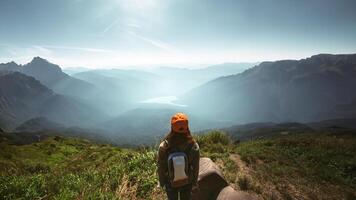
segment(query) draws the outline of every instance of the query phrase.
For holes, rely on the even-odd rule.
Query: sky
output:
[[[27,63],[35,56],[39,56],[64,67],[83,67],[98,68],[107,67],[169,65],[181,66],[186,65],[212,64],[228,62],[257,62],[269,60],[292,59],[298,59],[321,53],[356,53],[356,0],[350,0],[0,0],[0,62],[14,61],[20,63]]]

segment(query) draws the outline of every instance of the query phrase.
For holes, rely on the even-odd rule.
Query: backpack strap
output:
[[[189,143],[187,146],[186,150],[185,151],[186,153],[190,153],[190,152],[195,144],[196,143]]]
[[[186,156],[187,156],[187,160],[188,162],[186,166],[187,168],[188,177],[190,176],[192,169],[192,158],[190,154],[191,154],[192,149],[194,145],[194,142],[193,144],[189,143],[187,146],[187,147],[184,152],[185,152]]]
[[[169,145],[168,140],[164,139],[166,140],[163,140],[163,144],[164,144],[166,148],[169,148]]]

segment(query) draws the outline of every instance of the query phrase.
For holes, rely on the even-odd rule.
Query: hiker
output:
[[[199,146],[193,138],[190,132],[188,124],[188,117],[182,113],[176,113],[171,119],[171,130],[165,137],[159,146],[158,159],[158,173],[160,186],[166,191],[169,200],[178,200],[178,196],[182,200],[190,200],[191,198],[192,189],[196,188],[199,170]]]

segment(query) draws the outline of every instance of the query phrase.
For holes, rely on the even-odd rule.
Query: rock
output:
[[[217,200],[259,200],[259,198],[248,193],[247,192],[239,191],[234,190],[231,186],[227,186],[220,192],[216,199]]]
[[[211,159],[207,158],[201,158],[200,160],[199,167],[198,188],[194,190],[193,189],[192,198],[194,200],[205,200],[216,199],[222,189],[229,185],[228,184],[228,183],[223,176],[219,168]]]
[[[248,193],[241,191],[236,191],[231,187],[223,176],[218,166],[209,158],[200,158],[199,165],[198,187],[193,189],[192,194],[192,200],[258,200],[259,198]]]

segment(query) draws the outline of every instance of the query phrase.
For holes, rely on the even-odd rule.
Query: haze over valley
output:
[[[338,119],[355,119],[355,67],[356,39],[355,2],[350,0],[335,1],[300,1],[296,2],[277,0],[271,2],[238,0],[221,3],[217,1],[142,0],[66,0],[55,2],[41,0],[27,1],[0,1],[0,23],[4,28],[0,32],[0,127],[7,131],[38,131],[42,129],[76,130],[80,136],[93,135],[115,143],[130,138],[131,143],[152,143],[169,131],[169,116],[176,112],[185,112],[190,116],[191,130],[195,132],[216,128],[227,128],[233,126],[254,123],[307,123]],[[145,142],[141,141],[139,135],[145,136]]]
[[[353,91],[356,84],[356,54],[341,55],[321,54],[300,60],[284,60],[272,62],[252,63],[229,63],[194,69],[159,67],[148,70],[138,69],[96,69],[83,71],[69,75],[63,72],[60,66],[39,57],[34,57],[31,62],[21,65],[12,62],[0,64],[1,111],[0,120],[2,128],[9,131],[28,131],[76,129],[84,135],[92,134],[114,143],[138,143],[137,138],[145,138],[143,143],[151,143],[169,131],[169,117],[177,112],[184,112],[189,114],[191,121],[191,129],[196,132],[217,128],[223,129],[231,126],[259,122],[283,123],[288,122],[308,123],[334,119],[356,119],[356,95]]]

